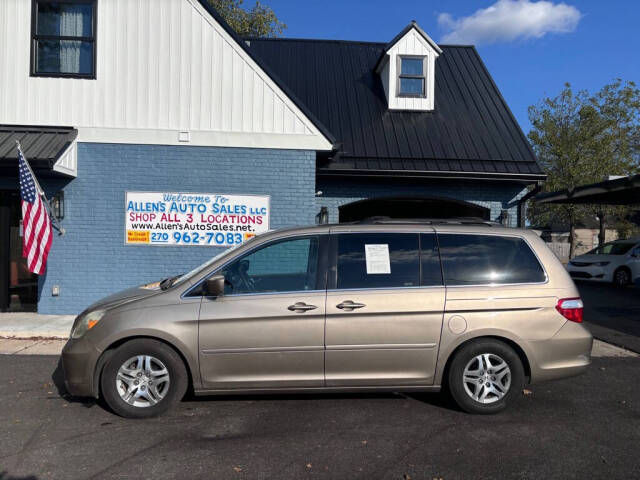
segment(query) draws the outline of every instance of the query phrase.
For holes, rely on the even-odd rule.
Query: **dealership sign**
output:
[[[235,195],[196,193],[126,192],[126,213],[125,244],[164,245],[230,246],[239,244],[256,235],[269,230],[270,214],[270,197],[254,195]]]

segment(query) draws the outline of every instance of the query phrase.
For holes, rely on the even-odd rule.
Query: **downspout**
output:
[[[536,182],[536,186],[530,191],[517,201],[517,224],[519,228],[525,228],[525,205],[527,200],[540,193],[542,186],[542,182]]]

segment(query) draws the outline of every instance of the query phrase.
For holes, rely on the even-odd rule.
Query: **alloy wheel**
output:
[[[122,364],[118,371],[116,378],[116,389],[122,400],[131,405],[137,407],[149,407],[157,404],[165,397],[169,390],[170,382],[169,372],[165,365],[155,357],[147,355],[138,355],[130,358]]]
[[[467,364],[463,373],[463,383],[466,393],[474,400],[483,404],[488,404],[496,402],[502,399],[509,391],[511,384],[511,371],[508,365],[502,358],[497,355],[489,353],[474,356]]]

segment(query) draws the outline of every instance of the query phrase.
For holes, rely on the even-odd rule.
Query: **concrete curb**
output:
[[[59,332],[35,331],[16,332],[14,331],[0,331],[0,339],[11,340],[66,340],[70,337],[68,332],[63,333]]]

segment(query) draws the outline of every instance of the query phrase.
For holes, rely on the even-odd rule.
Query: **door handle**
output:
[[[342,309],[346,311],[351,311],[355,309],[361,308],[366,306],[365,304],[354,302],[350,300],[346,300],[336,306],[336,308]]]
[[[306,303],[302,302],[297,302],[294,304],[289,306],[287,310],[293,311],[298,313],[302,313],[308,311],[316,309],[317,307],[313,305],[307,305]]]

